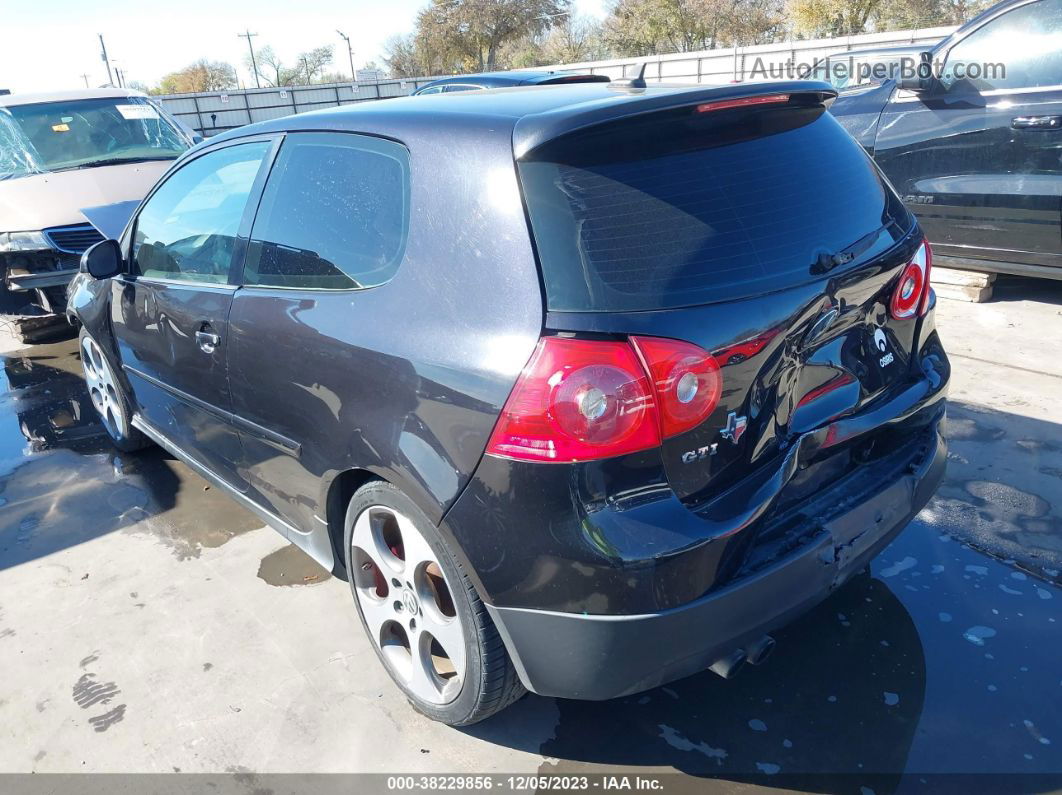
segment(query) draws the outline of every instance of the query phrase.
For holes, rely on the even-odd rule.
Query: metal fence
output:
[[[607,75],[614,79],[630,73],[639,63],[647,62],[645,78],[650,81],[677,83],[720,83],[774,79],[783,76],[787,64],[792,68],[807,66],[828,55],[859,49],[935,43],[952,32],[955,27],[937,27],[913,30],[885,32],[829,39],[799,40],[763,45],[547,66],[539,69],[587,72]],[[438,76],[277,88],[252,89],[162,96],[158,98],[166,109],[188,126],[207,136],[247,124],[323,108],[404,96]]]

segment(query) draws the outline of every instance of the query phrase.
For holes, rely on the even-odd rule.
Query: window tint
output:
[[[408,225],[409,173],[406,149],[395,143],[359,135],[306,133],[288,135],[272,168],[253,228],[244,273],[245,284],[312,289],[346,289],[376,286],[392,278],[404,251]]]
[[[138,216],[133,247],[133,258],[141,275],[151,277],[216,283],[227,283],[236,236],[255,177],[270,146],[269,142],[256,142],[228,147],[196,158],[176,172],[156,191]]]
[[[851,268],[886,250],[912,226],[911,218],[860,146],[819,106],[698,113],[691,107],[563,138],[538,150],[518,167],[539,252],[549,309],[556,311],[634,311],[708,303],[780,289],[820,278],[822,263],[836,254],[852,251]]]
[[[1062,0],[1043,0],[1018,8],[992,20],[952,48],[947,56],[941,80],[946,87],[971,86],[977,90],[1009,89],[1057,85],[1062,84]]]

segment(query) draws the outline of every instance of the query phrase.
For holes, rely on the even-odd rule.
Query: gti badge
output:
[[[737,444],[747,427],[747,417],[743,416],[738,417],[734,411],[729,413],[726,426],[721,430],[721,436],[735,444]]]
[[[718,446],[717,442],[710,445],[704,446],[695,450],[688,451],[682,454],[681,458],[682,462],[687,464],[706,459],[711,456],[714,456],[717,452]]]

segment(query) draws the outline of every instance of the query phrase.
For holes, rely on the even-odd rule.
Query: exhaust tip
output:
[[[743,667],[747,658],[744,649],[737,649],[714,663],[708,669],[725,679],[732,679]]]
[[[765,635],[761,638],[747,646],[747,661],[754,665],[759,665],[766,661],[773,651],[776,645],[776,641],[770,635]]]

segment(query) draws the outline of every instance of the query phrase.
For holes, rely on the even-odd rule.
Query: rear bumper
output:
[[[886,546],[928,502],[944,475],[947,447],[936,422],[932,429],[928,451],[915,469],[888,483],[884,488],[822,524],[818,533],[785,557],[681,607],[646,614],[626,615],[592,615],[510,607],[488,606],[526,688],[547,696],[602,700],[637,692],[701,671],[730,652],[795,618],[828,596]]]

